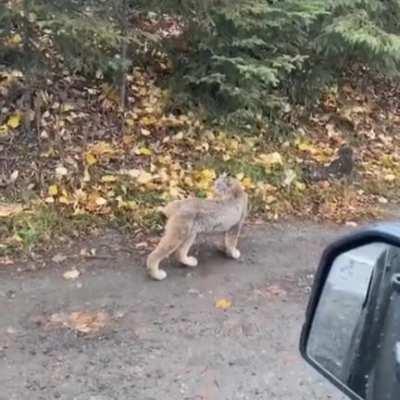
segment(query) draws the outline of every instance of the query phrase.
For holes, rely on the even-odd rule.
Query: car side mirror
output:
[[[335,385],[351,399],[362,400],[400,400],[400,224],[388,224],[361,231],[344,238],[330,246],[323,254],[313,287],[301,336],[300,351],[307,362]]]

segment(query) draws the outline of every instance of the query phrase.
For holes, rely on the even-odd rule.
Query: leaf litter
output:
[[[129,101],[124,113],[112,102],[106,101],[109,89],[70,75],[49,75],[48,84],[40,90],[44,101],[40,129],[43,134],[36,152],[19,136],[23,123],[16,104],[11,105],[2,125],[13,132],[13,146],[2,145],[5,157],[0,160],[0,186],[5,184],[4,197],[35,198],[22,204],[10,202],[0,203],[0,217],[14,218],[26,208],[49,207],[67,220],[90,217],[119,222],[136,232],[161,230],[162,220],[159,210],[167,201],[194,196],[206,197],[211,195],[214,180],[221,172],[229,172],[238,178],[249,193],[252,207],[251,219],[273,221],[290,216],[343,223],[379,216],[379,206],[389,203],[396,203],[400,193],[400,138],[393,133],[400,127],[400,118],[395,102],[390,106],[379,103],[385,88],[375,83],[367,97],[354,79],[351,85],[345,81],[335,95],[329,92],[322,94],[322,106],[300,121],[290,137],[282,143],[270,139],[267,128],[255,130],[251,137],[209,126],[193,113],[172,114],[165,103],[166,92],[158,86],[157,76],[150,71],[136,68],[129,75]],[[304,171],[323,168],[337,157],[338,150],[344,142],[354,148],[357,177],[348,183],[334,177],[316,182],[308,180]],[[19,171],[12,176],[12,181],[2,181],[2,171]],[[8,240],[15,232],[0,232],[0,239]],[[81,92],[67,92],[72,82]],[[32,196],[23,196],[28,187]],[[23,86],[25,77],[21,74],[19,81]],[[393,99],[400,94],[392,90]]]
[[[96,333],[103,329],[110,322],[111,318],[109,314],[103,311],[96,311],[92,312],[86,311],[76,311],[69,314],[67,313],[56,313],[51,315],[49,319],[49,326],[61,326],[83,334],[91,334]]]

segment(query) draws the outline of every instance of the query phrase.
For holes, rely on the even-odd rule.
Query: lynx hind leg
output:
[[[167,223],[164,236],[161,239],[154,251],[148,256],[146,264],[149,275],[156,280],[162,280],[167,277],[167,273],[159,267],[160,262],[168,257],[176,251],[184,243],[190,232],[190,225],[181,218],[171,218]]]
[[[239,259],[241,254],[239,250],[237,249],[237,245],[240,232],[240,226],[235,226],[229,230],[225,233],[225,250],[226,254],[234,259]]]
[[[196,267],[198,265],[198,261],[195,257],[191,256],[188,256],[188,253],[196,237],[196,233],[191,233],[190,237],[179,247],[176,253],[178,261],[184,265],[192,267]]]

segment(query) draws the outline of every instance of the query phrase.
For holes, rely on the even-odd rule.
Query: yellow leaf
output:
[[[48,192],[49,196],[53,196],[52,197],[57,195],[58,193],[58,186],[56,185],[51,185],[50,187],[49,185]]]
[[[392,181],[396,180],[396,176],[393,174],[387,174],[384,178],[385,181],[388,182],[394,182]]]
[[[8,129],[9,130],[7,125],[1,125],[0,128],[0,136],[5,135],[8,133]]]
[[[128,126],[131,127],[135,125],[135,121],[134,120],[129,118],[130,119],[126,119],[125,121]]]
[[[157,121],[157,119],[153,116],[146,116],[142,118],[141,121],[144,124],[142,125],[146,125],[146,126],[155,124]]]
[[[135,201],[131,200],[132,201],[127,201],[126,203],[126,207],[129,209],[134,210],[136,209],[138,205],[137,204]]]
[[[241,183],[245,190],[246,189],[253,189],[255,186],[253,182],[250,177],[244,177],[241,181]]]
[[[13,45],[18,45],[22,42],[22,38],[20,34],[18,33],[15,34],[8,39],[8,42]]]
[[[8,118],[7,123],[8,127],[15,129],[19,127],[21,123],[21,115],[19,114],[16,114],[12,115]]]
[[[216,174],[214,170],[212,169],[205,169],[201,171],[196,173],[195,176],[196,181],[198,188],[202,190],[206,190],[210,188],[211,184],[215,179],[216,178]]]
[[[314,155],[320,152],[321,151],[314,146],[314,145],[307,141],[303,139],[298,139],[296,142],[297,148],[301,151],[309,152],[310,154]]]
[[[99,157],[103,155],[111,155],[115,153],[115,151],[111,144],[108,143],[103,141],[100,141],[90,147],[89,152],[93,154],[95,157]]]
[[[149,173],[145,171],[141,171],[140,175],[136,178],[138,183],[141,184],[145,185],[149,183],[153,180],[154,176]]]
[[[111,175],[106,175],[101,178],[101,181],[105,183],[110,183],[115,182],[119,179],[115,176]]]
[[[0,217],[7,217],[20,213],[23,209],[21,205],[17,204],[8,204],[0,203]]]
[[[232,302],[229,300],[224,298],[216,301],[215,306],[216,308],[224,310],[228,309],[232,306]]]
[[[277,152],[272,152],[274,153],[264,154],[260,154],[258,157],[258,162],[259,162],[267,167],[270,167],[274,165],[283,165],[283,160],[281,155]]]
[[[89,152],[85,154],[85,159],[86,163],[90,166],[95,164],[96,162],[97,164],[97,160],[95,156],[90,152]]]
[[[295,183],[296,188],[300,191],[301,191],[305,190],[306,186],[304,183],[297,181]]]
[[[277,200],[275,196],[271,195],[270,195],[268,196],[267,196],[265,200],[267,204],[271,204],[275,202]]]
[[[73,201],[66,196],[61,196],[60,198],[59,196],[59,200],[58,198],[59,203],[63,204],[68,205],[73,203]]]
[[[150,149],[146,147],[141,147],[135,150],[135,154],[139,155],[150,156],[152,155],[152,153],[151,149]]]
[[[61,112],[67,112],[71,111],[75,109],[75,106],[73,104],[69,103],[66,103],[62,104],[61,108]]]

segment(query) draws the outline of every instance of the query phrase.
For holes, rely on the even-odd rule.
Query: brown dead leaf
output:
[[[287,294],[286,290],[285,290],[281,287],[278,285],[272,285],[256,290],[256,294],[260,295],[265,298],[271,299],[277,297],[285,297]]]
[[[56,263],[60,263],[64,262],[67,258],[68,257],[62,254],[56,254],[52,259],[52,261]]]
[[[67,271],[63,274],[64,279],[68,280],[72,280],[76,279],[80,276],[80,272],[76,269],[74,267],[74,269]]]
[[[0,257],[0,265],[8,266],[9,265],[14,265],[14,261],[10,258],[6,256],[7,257]]]
[[[22,205],[18,204],[14,204],[8,203],[10,204],[0,203],[0,218],[3,217],[9,217],[17,214],[23,211],[23,209]]]
[[[50,319],[50,323],[57,324],[61,325],[70,329],[76,331],[87,334],[91,333],[95,333],[105,327],[110,318],[108,314],[102,311],[94,312],[79,311],[77,312],[73,312],[70,314],[58,313],[51,315]]]

